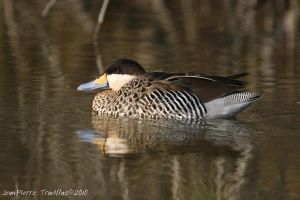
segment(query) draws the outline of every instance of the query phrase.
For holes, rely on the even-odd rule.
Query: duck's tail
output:
[[[205,105],[207,109],[207,118],[228,118],[233,117],[240,112],[249,106],[261,97],[262,96],[257,93],[244,91],[236,91],[219,98],[213,100],[206,103],[205,104]]]

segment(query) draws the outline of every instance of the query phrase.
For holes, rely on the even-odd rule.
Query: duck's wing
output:
[[[207,102],[220,97],[224,96],[233,92],[240,91],[247,83],[238,79],[249,74],[246,73],[237,74],[235,75],[226,77],[216,76],[211,76],[202,74],[190,73],[187,74],[161,74],[164,78],[155,82],[158,87],[162,87],[166,89],[179,90],[183,90],[191,92],[198,96],[203,102]]]

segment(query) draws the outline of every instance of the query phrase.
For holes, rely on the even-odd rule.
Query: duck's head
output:
[[[90,82],[82,84],[77,88],[77,90],[82,91],[91,91],[97,89],[101,90],[105,90],[110,89],[114,91],[118,91],[122,86],[141,75],[145,73],[145,71],[141,65],[134,61],[127,59],[117,59],[107,66],[106,70],[100,75],[100,77]]]

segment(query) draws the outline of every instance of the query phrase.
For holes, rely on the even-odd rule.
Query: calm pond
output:
[[[48,0],[29,1],[1,0],[0,5],[0,199],[145,199],[149,200],[188,199],[194,200],[205,199],[300,199],[300,3],[292,0],[239,1],[229,0],[212,1],[206,0],[187,0],[181,1],[159,0],[110,1],[98,38],[99,44],[96,51],[92,41],[101,1],[69,0],[52,1],[54,5],[44,17],[40,15]],[[242,72],[249,72],[250,76],[246,77],[249,89],[263,94],[263,98],[232,120],[208,120],[204,122],[151,120],[112,119],[91,116],[92,93],[81,93],[76,90],[78,85],[96,78],[101,70],[113,60],[126,57],[137,61],[150,71],[198,72],[224,76]],[[32,194],[14,196],[13,192],[19,190],[37,192]],[[72,190],[83,196],[62,195]]]

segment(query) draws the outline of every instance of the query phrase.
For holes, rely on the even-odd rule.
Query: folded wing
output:
[[[178,73],[176,74],[160,72],[153,72],[148,75],[152,78],[156,79],[155,84],[157,87],[166,89],[175,90],[183,90],[191,92],[199,97],[203,102],[207,102],[212,100],[218,98],[222,97],[228,94],[242,90],[246,84],[245,82],[238,79],[249,74],[247,73],[243,73],[231,76],[226,77],[216,76],[211,76],[203,74],[193,73],[182,74]]]

